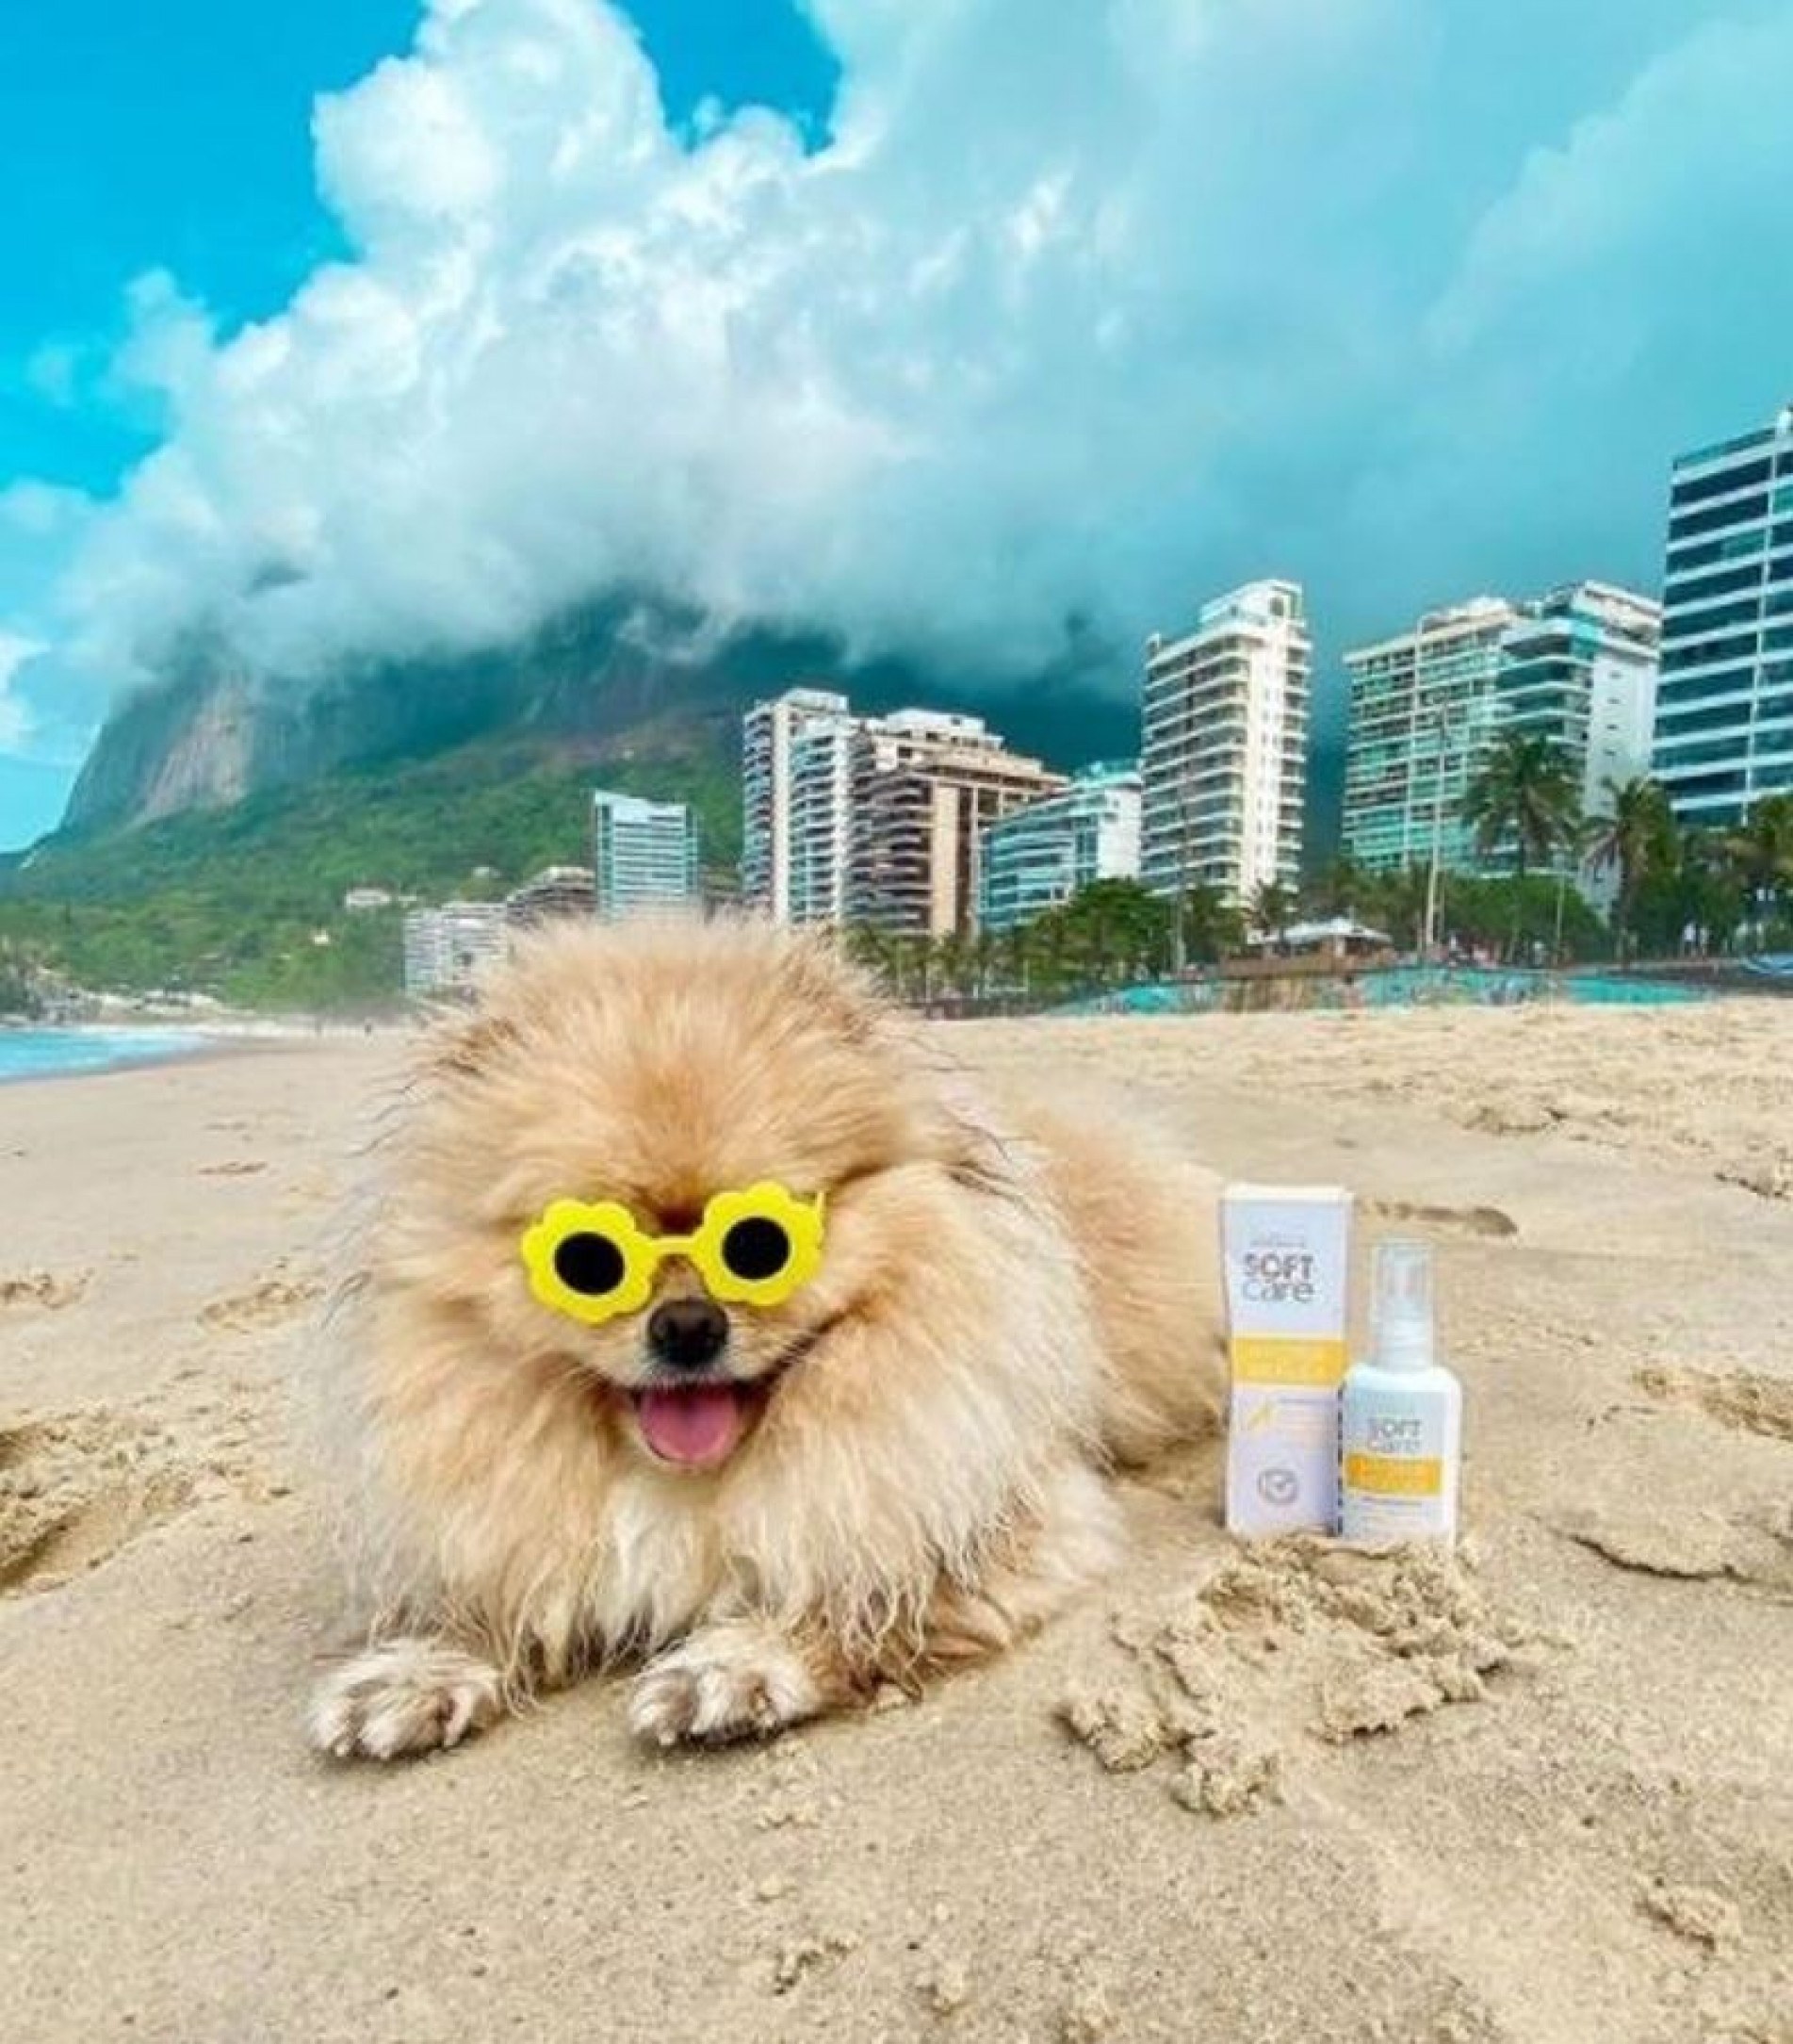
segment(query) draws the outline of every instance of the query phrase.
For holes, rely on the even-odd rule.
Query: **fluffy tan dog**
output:
[[[454,1743],[529,1693],[624,1657],[644,1661],[628,1704],[632,1727],[659,1742],[758,1735],[1008,1643],[1041,1622],[1117,1559],[1119,1517],[1104,1472],[1215,1424],[1223,1375],[1215,1182],[1119,1119],[1041,1101],[1001,1108],[951,1065],[948,1038],[894,1014],[828,946],[747,921],[562,928],[533,938],[470,1016],[432,1038],[386,1143],[360,1273],[348,1289],[323,1400],[353,1478],[363,1650],[331,1669],[311,1701],[309,1735],[324,1752],[385,1758]],[[690,1237],[715,1194],[771,1181],[826,1204],[819,1267],[781,1304],[719,1304],[685,1254],[665,1253],[641,1307],[590,1326],[543,1301],[520,1253],[521,1240],[557,1201],[617,1202],[649,1236]]]

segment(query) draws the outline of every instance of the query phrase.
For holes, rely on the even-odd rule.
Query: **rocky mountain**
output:
[[[733,756],[743,707],[801,679],[833,682],[871,711],[914,700],[986,711],[1016,746],[1066,765],[1136,750],[1136,709],[1129,692],[1104,689],[1070,667],[1004,692],[897,661],[855,664],[823,634],[765,629],[706,635],[697,619],[664,603],[620,596],[564,613],[516,644],[478,652],[350,662],[302,684],[253,672],[222,647],[196,638],[178,650],[163,681],[123,701],[101,732],[73,791],[64,828],[84,834],[115,829],[382,762],[428,759],[478,740],[534,742],[541,753],[580,761]]]

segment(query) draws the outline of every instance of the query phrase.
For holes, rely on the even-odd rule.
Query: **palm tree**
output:
[[[1307,877],[1300,891],[1300,906],[1318,917],[1356,916],[1368,883],[1364,871],[1347,852],[1340,851],[1323,867]]]
[[[1212,963],[1243,946],[1245,937],[1244,921],[1239,911],[1229,905],[1220,891],[1209,883],[1198,882],[1187,891],[1179,906],[1185,959],[1199,963]]]
[[[1463,802],[1462,817],[1475,830],[1478,853],[1486,859],[1510,842],[1518,878],[1524,878],[1530,865],[1548,861],[1555,851],[1572,844],[1581,809],[1576,775],[1568,756],[1555,741],[1540,733],[1506,729],[1494,739],[1471,779]]]
[[[1572,818],[1560,849],[1566,856],[1559,861],[1557,870],[1553,934],[1550,956],[1553,966],[1560,968],[1563,953],[1563,935],[1567,898],[1572,880],[1577,880],[1591,869],[1593,849],[1601,831],[1601,819],[1577,812]]]
[[[966,992],[972,955],[971,948],[972,940],[969,935],[955,928],[943,933],[932,940],[932,951],[939,991],[961,996]]]
[[[1749,809],[1740,827],[1720,839],[1720,851],[1731,876],[1744,890],[1747,904],[1756,908],[1768,901],[1780,902],[1793,886],[1793,792],[1759,797]]]
[[[898,979],[898,942],[881,928],[872,924],[855,924],[845,926],[842,940],[849,958],[871,973],[888,989],[900,996],[902,990]]]
[[[1024,995],[1029,991],[1034,972],[1036,948],[1033,933],[1035,924],[1016,924],[995,940],[998,974],[1004,990]]]
[[[1673,870],[1678,850],[1673,816],[1662,785],[1645,774],[1620,783],[1609,777],[1603,782],[1603,793],[1609,806],[1607,812],[1591,818],[1588,859],[1593,869],[1616,868],[1619,891],[1614,908],[1614,924],[1621,959],[1624,957],[1638,890],[1653,875]]]
[[[1289,921],[1295,907],[1294,891],[1279,879],[1271,878],[1261,882],[1254,890],[1247,905],[1247,916],[1254,932],[1261,938],[1278,938]]]
[[[1137,880],[1112,876],[1092,881],[1050,913],[1062,924],[1063,933],[1096,981],[1105,985],[1115,979],[1136,979],[1163,972],[1171,950],[1172,910],[1170,905],[1147,891]]]
[[[1387,934],[1398,951],[1418,950],[1424,932],[1424,907],[1427,893],[1428,871],[1424,863],[1382,871],[1359,873],[1351,904],[1351,912],[1362,922]]]
[[[970,941],[970,956],[973,995],[982,1000],[987,993],[996,973],[1000,955],[1000,939],[981,927]]]
[[[911,1002],[919,996],[925,1003],[932,991],[931,941],[924,936],[897,932],[889,937],[890,972],[900,998]]]

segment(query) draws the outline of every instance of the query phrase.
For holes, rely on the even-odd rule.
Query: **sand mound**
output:
[[[1362,1202],[1362,1212],[1372,1219],[1399,1224],[1406,1229],[1492,1238],[1507,1238],[1518,1234],[1517,1224],[1508,1214],[1490,1206],[1454,1207],[1391,1200],[1373,1200]]]
[[[254,1332],[281,1325],[308,1308],[324,1294],[322,1279],[313,1274],[293,1275],[283,1264],[246,1289],[211,1300],[200,1310],[199,1318],[208,1328],[236,1332]]]
[[[1177,1607],[1117,1614],[1110,1634],[1126,1661],[1111,1674],[1073,1680],[1058,1707],[1061,1720],[1111,1773],[1141,1772],[1166,1756],[1181,1762],[1169,1791],[1186,1808],[1215,1816],[1238,1815],[1277,1797],[1304,1739],[1334,1742],[1397,1729],[1410,1718],[1487,1697],[1489,1676],[1533,1668],[1547,1643],[1539,1628],[1493,1608],[1478,1584],[1471,1558],[1421,1549],[1368,1551],[1312,1536],[1262,1544],[1222,1565]]]
[[[32,1305],[57,1310],[74,1304],[84,1296],[91,1278],[88,1270],[61,1276],[47,1270],[39,1269],[0,1278],[0,1308],[20,1305]]]
[[[1752,1515],[1726,1515],[1708,1511],[1690,1513],[1641,1503],[1624,1510],[1606,1507],[1565,1515],[1557,1521],[1557,1530],[1617,1566],[1644,1574],[1692,1581],[1724,1578],[1784,1595],[1793,1595],[1793,1514],[1785,1510]]]
[[[1773,1155],[1719,1169],[1716,1175],[1721,1182],[1737,1186],[1765,1199],[1779,1201],[1793,1200],[1793,1153],[1780,1153]]]
[[[1745,1371],[1720,1374],[1652,1365],[1637,1373],[1637,1382],[1650,1397],[1665,1403],[1693,1405],[1724,1426],[1782,1440],[1793,1441],[1793,1382]]]
[[[167,1431],[96,1411],[0,1428],[0,1594],[50,1586],[105,1561],[144,1531],[179,1512],[192,1492],[192,1473]]]

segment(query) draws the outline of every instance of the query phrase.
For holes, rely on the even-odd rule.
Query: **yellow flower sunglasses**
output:
[[[522,1237],[521,1251],[532,1294],[541,1303],[585,1324],[594,1326],[640,1310],[649,1301],[659,1263],[670,1254],[683,1257],[693,1267],[710,1296],[720,1302],[765,1307],[782,1303],[814,1277],[821,1264],[824,1196],[803,1201],[775,1181],[761,1181],[744,1189],[719,1191],[707,1202],[699,1227],[690,1235],[649,1235],[628,1208],[615,1202],[554,1201]]]

